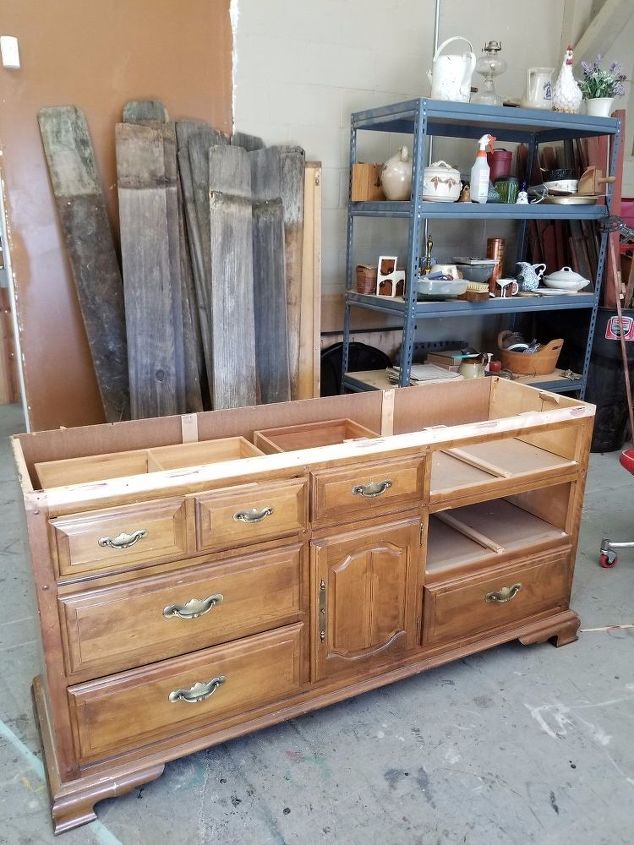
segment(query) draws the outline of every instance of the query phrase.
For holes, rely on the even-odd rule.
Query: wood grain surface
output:
[[[98,176],[94,154],[86,120],[81,110],[73,106],[42,108],[37,115],[56,205],[106,418],[110,422],[129,418],[130,413],[126,335],[122,279],[102,188]]]

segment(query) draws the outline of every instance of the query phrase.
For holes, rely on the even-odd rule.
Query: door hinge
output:
[[[421,547],[422,547],[424,543],[425,529],[425,524],[421,522],[419,536],[419,543]]]
[[[319,591],[319,629],[320,641],[324,641],[326,637],[326,584],[323,578],[320,580]]]

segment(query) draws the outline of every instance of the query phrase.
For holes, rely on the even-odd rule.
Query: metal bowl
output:
[[[491,277],[494,267],[489,265],[456,264],[457,268],[462,275],[463,279],[468,281],[484,283]]]

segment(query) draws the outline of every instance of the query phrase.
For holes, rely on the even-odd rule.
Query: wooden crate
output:
[[[382,189],[380,179],[380,175],[383,163],[356,163],[352,165],[352,174],[351,197],[351,201],[378,201],[385,200],[385,196]]]

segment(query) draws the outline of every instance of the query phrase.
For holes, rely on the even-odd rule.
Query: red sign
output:
[[[610,318],[607,324],[605,334],[605,338],[609,340],[619,340],[622,332],[626,341],[634,341],[634,318],[627,316],[623,316],[620,322],[618,316],[615,316]]]

